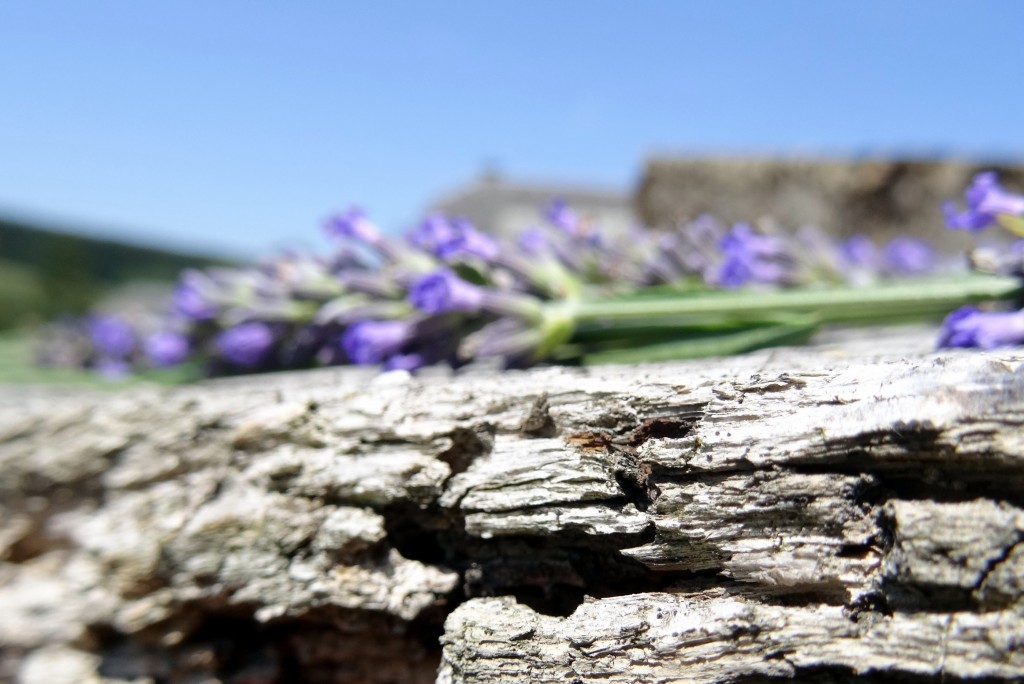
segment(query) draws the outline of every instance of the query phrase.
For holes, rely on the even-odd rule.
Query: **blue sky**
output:
[[[489,162],[509,177],[631,188],[646,156],[667,152],[808,155],[916,154],[1024,158],[1024,62],[1020,57],[1024,2],[1013,0],[856,0],[643,1],[557,0],[397,2],[178,0],[171,2],[30,0],[0,3],[0,212],[43,218],[98,233],[181,247],[253,255],[283,246],[320,244],[319,221],[331,211],[359,202],[388,230],[404,229],[431,198],[471,179]]]

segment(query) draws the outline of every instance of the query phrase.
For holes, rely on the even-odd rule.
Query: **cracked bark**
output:
[[[548,369],[502,374],[373,375],[354,368],[229,380],[175,390],[73,395],[0,391],[0,680],[27,682],[525,682],[648,681],[749,682],[774,680],[923,682],[1024,679],[1024,353],[876,355],[877,341],[864,337],[810,350],[777,350],[732,359],[627,368]],[[913,334],[896,349],[927,345]]]

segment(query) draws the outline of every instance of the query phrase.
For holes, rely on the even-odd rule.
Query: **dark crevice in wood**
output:
[[[444,623],[437,612],[407,623],[375,613],[326,607],[264,623],[257,621],[249,607],[204,602],[179,608],[176,623],[157,626],[127,638],[108,627],[94,626],[87,637],[93,650],[104,655],[98,672],[107,677],[131,681],[146,678],[158,684],[187,681],[217,681],[268,684],[324,684],[344,681],[369,684],[432,683],[441,657],[439,642]]]
[[[463,524],[459,516],[435,506],[424,508],[411,503],[403,503],[390,505],[379,512],[384,516],[388,543],[406,558],[432,565],[446,565],[452,556],[450,550],[456,538],[464,540]]]
[[[843,544],[835,555],[840,558],[847,558],[864,559],[871,555],[874,551],[874,545],[870,543],[864,544]]]
[[[617,462],[614,473],[617,483],[624,493],[626,500],[630,501],[638,511],[646,512],[661,494],[661,490],[650,478],[651,468],[649,464],[640,461],[635,457],[629,454],[622,454]]]
[[[449,465],[453,476],[466,471],[475,460],[490,453],[493,449],[496,430],[492,424],[483,424],[474,428],[462,427],[456,428],[448,436],[452,443],[450,447],[437,455],[438,459]]]
[[[629,446],[636,448],[650,440],[657,439],[678,439],[686,437],[699,421],[699,418],[692,418],[678,417],[662,417],[650,419],[631,431],[627,436],[625,440]]]
[[[661,590],[689,573],[668,573],[652,571],[640,563],[620,554],[618,550],[648,543],[654,539],[653,526],[638,534],[590,536],[581,531],[543,537],[511,536],[483,539],[466,534],[460,519],[445,511],[393,507],[384,511],[389,542],[406,558],[458,571],[462,578],[460,594],[447,597],[449,610],[466,597],[511,595],[541,613],[568,616],[583,600],[585,595],[606,596]]]
[[[441,658],[440,640],[444,622],[433,617],[407,623],[369,612],[326,607],[307,613],[299,618],[275,621],[268,626],[267,632],[281,658],[282,665],[279,683],[296,682],[300,684],[332,684],[336,682],[352,682],[356,684],[427,684],[434,681]]]
[[[208,600],[180,606],[168,621],[127,637],[105,625],[95,625],[90,628],[87,638],[93,650],[103,654],[98,673],[113,679],[133,680],[147,678],[158,684],[207,677],[229,677],[250,671],[257,666],[275,671],[279,669],[280,661],[262,626],[255,621],[251,607],[227,605],[223,600]],[[275,682],[280,680],[266,676],[263,681]]]
[[[685,436],[706,417],[708,401],[672,406],[661,406],[653,408],[641,407],[636,410],[623,407],[594,415],[585,426],[581,426],[575,431],[581,434],[594,433],[604,434],[621,446],[637,447],[650,439],[679,438]]]
[[[834,461],[820,462],[792,462],[786,464],[785,469],[800,474],[831,474],[863,476],[864,485],[856,492],[856,502],[876,505],[895,499],[950,503],[980,498],[1006,502],[1018,506],[1024,506],[1024,476],[1018,467],[994,460],[990,463],[977,462],[977,468],[966,468],[964,458],[953,454],[915,456],[911,454],[904,460],[887,459],[882,461],[863,451],[853,451]],[[695,475],[679,480],[686,481],[699,480],[702,476]]]
[[[923,583],[909,583],[895,579],[884,578],[880,587],[885,597],[886,604],[893,612],[929,612],[942,613],[969,610],[977,610],[978,602],[973,594],[973,590],[956,587],[931,585]]]

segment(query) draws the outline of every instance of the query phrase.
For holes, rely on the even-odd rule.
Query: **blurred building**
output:
[[[907,233],[929,238],[950,248],[960,248],[970,240],[963,233],[943,230],[942,201],[952,199],[962,204],[964,190],[978,171],[996,169],[1009,189],[1024,190],[1024,166],[939,160],[875,159],[843,159],[821,160],[709,157],[660,157],[646,161],[634,200],[641,222],[651,226],[666,226],[710,212],[726,222],[751,221],[768,218],[788,231],[804,225],[814,225],[836,235],[864,233],[880,238]]]
[[[632,198],[629,192],[565,184],[532,184],[506,181],[492,171],[440,198],[432,204],[431,209],[453,216],[465,217],[481,229],[498,236],[513,238],[520,232],[543,221],[543,211],[556,199],[563,200],[581,215],[608,234],[623,233],[637,221],[632,205]]]
[[[489,172],[433,202],[431,209],[467,218],[480,228],[501,236],[513,236],[543,220],[543,210],[557,197],[609,234],[623,232],[636,223],[662,229],[709,212],[726,223],[768,221],[787,232],[810,224],[839,237],[862,232],[879,240],[907,234],[923,237],[948,251],[960,251],[977,237],[945,229],[941,203],[950,199],[962,204],[964,191],[976,173],[985,170],[996,170],[1009,190],[1024,192],[1024,165],[950,160],[863,158],[809,159],[663,156],[649,159],[643,165],[637,187],[631,192],[555,183],[548,184],[511,182]],[[985,235],[986,240],[998,239],[996,235]]]

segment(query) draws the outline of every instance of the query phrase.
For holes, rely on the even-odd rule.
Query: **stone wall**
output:
[[[968,242],[963,235],[944,230],[940,203],[948,198],[962,201],[964,189],[976,172],[989,168],[999,171],[1007,186],[1024,192],[1024,166],[960,161],[893,160],[822,160],[735,158],[652,158],[645,166],[634,198],[640,219],[647,225],[667,225],[709,212],[729,222],[755,220],[769,216],[789,230],[810,223],[840,236],[863,232],[879,238],[908,233],[930,238],[950,248],[961,248]]]

